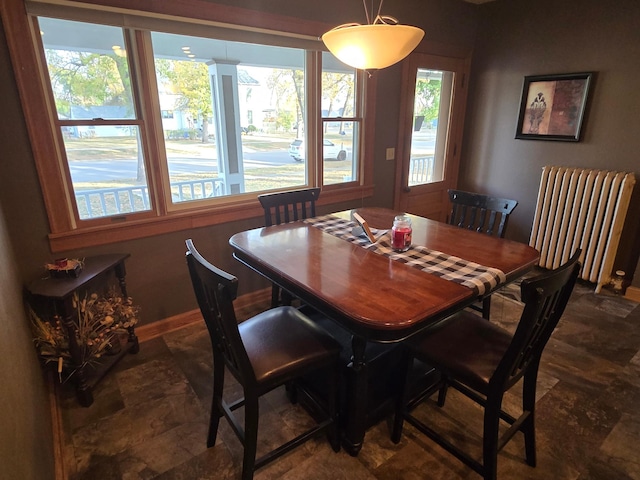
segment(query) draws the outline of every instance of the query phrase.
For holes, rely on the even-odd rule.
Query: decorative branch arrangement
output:
[[[103,355],[113,355],[118,353],[121,347],[120,340],[121,336],[128,333],[128,329],[137,324],[140,311],[140,307],[133,304],[131,297],[124,298],[112,288],[107,294],[101,297],[94,293],[80,300],[78,294],[74,292],[73,301],[73,306],[76,310],[76,315],[73,321],[74,332],[76,341],[82,352],[82,359],[80,364],[73,364],[69,350],[69,344],[68,329],[64,326],[60,317],[56,315],[50,320],[42,319],[31,309],[31,319],[34,344],[45,364],[57,362],[57,370],[62,384],[62,374],[65,369],[70,371],[64,381],[68,380],[78,368],[82,368],[89,364],[98,363]]]

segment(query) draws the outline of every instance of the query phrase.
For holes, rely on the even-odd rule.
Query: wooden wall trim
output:
[[[48,394],[52,428],[53,444],[54,468],[55,469],[54,476],[55,480],[68,480],[69,475],[66,470],[64,449],[65,445],[65,437],[61,411],[60,391],[58,382],[53,371],[47,368],[46,377],[46,386],[48,390]]]
[[[636,302],[640,303],[640,287],[635,287],[632,286],[628,287],[625,294],[625,298]]]
[[[197,309],[186,312],[136,328],[136,333],[140,342],[143,342],[180,329],[196,323],[200,323],[204,321],[199,310]],[[248,308],[255,304],[269,301],[271,294],[271,288],[267,288],[249,293],[238,297],[234,302],[234,306],[237,311],[244,308]]]

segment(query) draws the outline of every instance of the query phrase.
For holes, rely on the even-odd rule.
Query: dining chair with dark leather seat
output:
[[[207,447],[215,446],[220,418],[225,416],[244,448],[242,471],[242,480],[251,479],[255,470],[272,461],[320,433],[325,431],[335,452],[340,448],[337,418],[340,346],[334,338],[294,307],[284,306],[270,309],[238,324],[233,305],[238,286],[237,278],[215,267],[201,256],[190,239],[186,243],[186,258],[195,295],[210,336],[213,354],[213,393]],[[259,411],[259,398],[273,389],[313,372],[326,372],[327,406],[313,404],[323,416],[317,425],[256,460]],[[229,404],[223,397],[225,370],[234,376],[243,389],[244,397]],[[234,413],[238,407],[244,407],[244,428]],[[314,397],[309,394],[309,401],[314,402]]]
[[[535,409],[537,376],[541,355],[546,344],[564,311],[576,281],[580,268],[578,251],[561,267],[533,278],[522,280],[521,291],[524,309],[514,335],[470,312],[463,311],[445,320],[425,334],[406,341],[407,357],[404,368],[408,371],[414,357],[433,366],[442,374],[442,381],[418,399],[409,400],[409,383],[405,379],[402,396],[398,398],[391,440],[399,442],[405,420],[485,478],[494,480],[497,475],[497,458],[499,450],[519,431],[524,433],[526,460],[531,467],[536,465],[535,432]],[[418,405],[438,391],[438,406],[444,406],[448,386],[453,387],[484,407],[484,419],[482,439],[483,454],[481,463],[411,413]],[[502,410],[503,395],[523,378],[522,413],[517,419]],[[500,419],[510,426],[503,435],[499,436]]]
[[[264,211],[265,226],[280,225],[278,224],[287,223],[316,216],[316,209],[315,204],[320,194],[320,188],[310,188],[298,190],[272,193],[259,195],[258,199]],[[292,295],[285,291],[282,291],[278,285],[272,284],[272,307],[291,304]]]
[[[457,226],[500,238],[504,238],[509,216],[518,204],[517,200],[489,196],[460,190],[449,189],[448,192],[451,205],[451,211],[448,218],[448,223]],[[486,320],[490,320],[491,294],[484,296],[481,300],[481,305],[472,304],[470,308],[480,312]]]

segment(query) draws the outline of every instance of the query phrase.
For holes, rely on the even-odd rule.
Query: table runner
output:
[[[413,267],[419,268],[426,272],[462,285],[472,289],[479,297],[495,288],[498,284],[506,282],[506,275],[499,269],[488,267],[421,246],[412,245],[406,252],[395,252],[391,246],[391,239],[389,230],[371,229],[376,239],[375,243],[371,243],[363,233],[362,236],[353,235],[352,230],[358,225],[354,222],[331,215],[326,215],[306,219],[304,222],[340,238],[357,244],[378,254],[384,255]]]

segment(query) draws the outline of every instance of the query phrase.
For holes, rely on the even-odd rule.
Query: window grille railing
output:
[[[410,186],[432,182],[434,169],[434,155],[429,156],[413,157],[411,159],[409,174],[409,180],[408,185]]]
[[[82,220],[107,216],[124,214],[150,210],[149,193],[146,185],[128,187],[93,189],[76,191],[75,196],[80,218]],[[223,179],[213,178],[171,183],[172,202],[176,203],[187,201],[221,196],[224,191]]]

